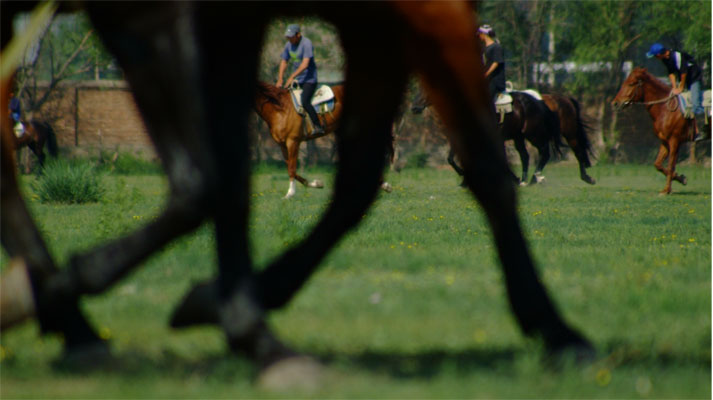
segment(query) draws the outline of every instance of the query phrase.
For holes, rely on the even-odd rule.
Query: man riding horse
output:
[[[314,55],[312,42],[308,38],[301,35],[300,25],[292,24],[286,28],[285,36],[288,40],[281,55],[278,79],[275,86],[282,87],[284,73],[287,67],[289,61],[292,65],[293,71],[285,83],[285,87],[289,88],[294,81],[302,88],[301,99],[302,106],[309,117],[312,123],[313,128],[311,134],[312,136],[325,134],[325,129],[322,125],[312,104],[311,100],[317,88],[317,68],[314,59]]]
[[[702,70],[697,64],[695,58],[687,53],[673,50],[665,47],[659,43],[654,43],[646,54],[648,58],[656,57],[663,63],[667,70],[670,82],[673,89],[671,94],[676,95],[680,94],[686,89],[690,91],[691,95],[691,108],[696,120],[694,124],[694,141],[699,141],[710,139],[710,133],[706,130],[702,136],[699,136],[698,118],[704,114],[702,88]],[[677,75],[679,79],[679,84],[675,83]]]

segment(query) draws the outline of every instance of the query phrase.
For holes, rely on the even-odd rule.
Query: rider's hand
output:
[[[279,89],[280,88],[282,87],[282,83],[283,83],[282,79],[278,79],[276,83],[276,85]]]
[[[290,88],[294,80],[295,79],[292,78],[288,79],[288,80],[285,85],[286,88]]]
[[[673,92],[674,95],[677,95],[681,93],[682,91],[683,90],[677,87],[675,88],[674,88],[672,92]]]

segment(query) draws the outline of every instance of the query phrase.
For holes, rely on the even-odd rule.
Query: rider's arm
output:
[[[671,83],[672,88],[676,89],[675,88],[677,87],[675,74],[671,73],[669,75],[669,79]]]
[[[486,71],[485,76],[486,77],[487,77],[498,67],[499,63],[497,62],[493,62],[488,70]]]
[[[283,59],[281,59],[279,67],[278,78],[277,85],[278,87],[282,85],[283,77],[284,77],[284,73],[287,67],[287,61]]]
[[[682,92],[685,88],[685,84],[687,76],[687,73],[682,72],[680,78],[681,78],[680,81],[679,88]]]
[[[309,64],[310,60],[309,58],[303,58],[300,65],[295,70],[290,76],[288,80],[288,82],[292,81],[297,76],[307,68]]]

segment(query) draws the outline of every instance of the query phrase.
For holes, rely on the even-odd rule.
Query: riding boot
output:
[[[697,132],[694,136],[694,142],[698,142],[712,139],[711,138],[710,121],[706,124],[706,120],[705,115],[701,114],[695,116],[694,123],[696,127]]]

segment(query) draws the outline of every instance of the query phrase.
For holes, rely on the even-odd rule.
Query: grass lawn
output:
[[[687,187],[674,183],[672,196],[658,196],[665,178],[649,165],[598,165],[589,170],[598,183],[594,187],[579,181],[576,165],[555,164],[546,167],[546,184],[519,188],[519,209],[524,231],[541,276],[564,317],[594,342],[600,357],[593,364],[553,369],[543,365],[540,342],[522,336],[509,310],[490,232],[478,205],[450,170],[409,169],[386,176],[394,186],[393,194],[382,193],[359,227],[346,236],[324,261],[319,271],[288,307],[271,315],[271,324],[280,337],[297,350],[318,356],[327,367],[323,384],[316,392],[266,393],[251,384],[257,370],[244,359],[229,354],[219,329],[208,327],[175,332],[166,326],[172,309],[194,282],[212,276],[216,257],[211,224],[176,241],[146,261],[143,266],[104,295],[84,299],[83,307],[103,336],[111,340],[117,364],[87,372],[66,371],[53,365],[62,348],[57,336],[40,337],[35,322],[3,334],[0,350],[0,398],[259,398],[266,397],[407,398],[711,398],[711,169],[686,165],[677,169],[688,176]],[[145,224],[161,212],[166,198],[166,182],[162,176],[106,176],[103,181],[107,190],[103,202],[86,205],[41,204],[28,188],[32,177],[22,177],[31,208],[53,253],[62,264],[70,255]],[[285,170],[260,166],[253,177],[251,228],[253,257],[259,268],[304,237],[317,221],[329,201],[333,170],[306,170],[305,177],[324,179],[326,190],[300,188],[292,200],[281,199],[288,187]],[[9,260],[4,252],[1,259],[3,268]]]

